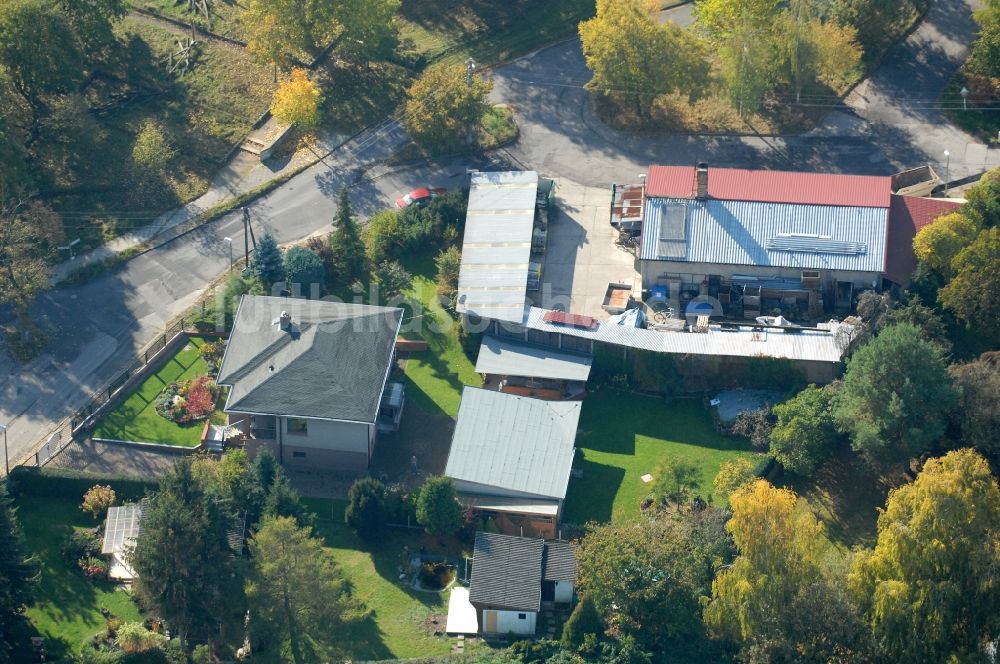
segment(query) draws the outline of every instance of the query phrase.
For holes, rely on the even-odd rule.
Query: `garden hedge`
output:
[[[157,489],[157,482],[117,475],[90,473],[71,469],[27,467],[21,466],[12,470],[9,477],[11,494],[15,496],[43,496],[81,500],[85,492],[96,484],[111,485],[115,491],[119,502],[138,500],[148,492]]]

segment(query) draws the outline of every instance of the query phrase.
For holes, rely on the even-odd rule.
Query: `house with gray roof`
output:
[[[402,309],[312,300],[244,295],[240,303],[216,382],[230,389],[225,407],[230,422],[245,434],[250,454],[263,446],[269,447],[283,464],[359,472],[367,469],[374,450],[380,411],[394,357],[395,342],[402,320]]]
[[[531,635],[535,633],[537,616],[543,602],[572,603],[576,572],[575,546],[567,542],[548,542],[538,539],[482,532],[477,532],[473,558],[469,600],[476,609],[481,632],[485,634],[502,634]]]
[[[549,401],[477,388],[465,387],[444,474],[453,480],[461,501],[505,533],[555,538],[575,454],[575,441],[581,408],[580,401]]]

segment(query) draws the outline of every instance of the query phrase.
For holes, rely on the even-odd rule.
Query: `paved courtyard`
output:
[[[611,182],[605,187],[587,187],[561,177],[556,180],[556,196],[559,212],[550,220],[548,241],[543,272],[543,286],[535,301],[542,307],[560,309],[605,320],[609,315],[601,308],[609,281],[640,285],[635,255],[615,245],[616,232],[609,224],[611,193]]]

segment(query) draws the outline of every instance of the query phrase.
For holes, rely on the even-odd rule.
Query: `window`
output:
[[[293,451],[293,458],[306,458],[306,453],[301,451]]]
[[[300,435],[304,436],[308,434],[307,424],[307,420],[299,418],[288,418],[287,423],[287,429],[289,434],[296,435]]]
[[[526,620],[527,617],[525,613],[519,613],[518,615],[518,619],[521,620]]]

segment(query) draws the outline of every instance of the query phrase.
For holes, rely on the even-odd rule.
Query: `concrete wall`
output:
[[[534,635],[536,626],[537,613],[533,612],[522,612],[488,609],[483,609],[480,622],[483,633],[494,634],[504,634],[513,633],[517,635]]]
[[[565,581],[555,581],[554,598],[555,603],[571,603],[573,598],[574,588],[573,582]]]

